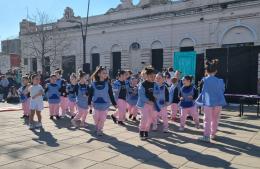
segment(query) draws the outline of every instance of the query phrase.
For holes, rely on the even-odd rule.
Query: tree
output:
[[[60,33],[59,29],[56,24],[50,20],[48,15],[44,12],[40,12],[38,9],[37,14],[34,18],[35,18],[36,27],[35,31],[29,33],[26,39],[27,40],[21,41],[25,44],[23,44],[23,48],[27,50],[27,55],[33,58],[36,58],[38,63],[41,65],[42,73],[46,73],[50,67],[56,67],[60,61],[60,60],[63,55],[63,51],[70,45],[66,40],[66,35]]]

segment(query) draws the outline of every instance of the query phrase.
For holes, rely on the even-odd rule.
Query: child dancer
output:
[[[128,107],[129,115],[129,119],[133,119],[131,120],[136,121],[138,120],[136,119],[138,111],[136,106],[138,98],[138,85],[139,81],[137,77],[136,76],[132,76],[131,80],[129,82],[129,88],[127,98]]]
[[[77,121],[81,119],[80,127],[85,127],[88,125],[85,123],[88,111],[88,101],[89,91],[89,87],[87,84],[87,79],[88,81],[87,74],[81,70],[79,72],[79,82],[77,86],[76,93],[76,100],[78,113],[76,115],[71,121],[73,126],[78,127],[76,123],[77,123]]]
[[[179,94],[178,81],[176,77],[173,77],[172,80],[172,84],[170,88],[169,101],[170,99],[171,109],[172,112],[171,117],[172,121],[175,121],[176,123],[177,119],[177,113],[179,109],[179,107],[178,103],[180,102],[179,98]]]
[[[195,127],[198,128],[199,128],[199,115],[196,107],[194,103],[195,103],[194,101],[197,97],[198,93],[194,86],[191,84],[192,80],[192,76],[185,76],[183,79],[183,86],[180,91],[179,95],[180,99],[180,109],[181,113],[180,120],[180,126],[179,130],[182,131],[184,131],[187,115],[190,114],[193,118],[195,122]]]
[[[215,76],[217,72],[217,68],[218,60],[214,60],[211,62],[207,62],[206,65],[206,71],[207,75],[208,76],[203,79],[203,85],[202,90],[200,95],[196,101],[199,105],[204,106],[204,136],[199,138],[199,140],[206,142],[210,142],[210,138],[214,140],[216,136],[220,113],[222,108],[222,106],[226,105],[225,96],[224,98],[225,85],[222,79],[219,79]]]
[[[76,113],[75,111],[76,105],[76,94],[77,82],[77,78],[75,73],[72,73],[70,76],[70,84],[67,85],[66,91],[68,94],[68,106],[71,117],[73,119]]]
[[[59,87],[60,93],[60,108],[62,113],[61,114],[62,117],[66,117],[65,116],[68,111],[68,102],[66,90],[66,81],[60,77],[62,77],[62,71],[61,69],[57,69],[55,72],[55,74],[57,78],[56,82]]]
[[[20,118],[29,118],[30,108],[29,109],[30,103],[30,94],[28,90],[30,86],[29,79],[29,77],[28,76],[24,76],[23,78],[22,76],[22,80],[23,86],[18,89],[18,92],[20,96],[21,104],[22,102],[23,116]]]
[[[159,92],[158,97],[156,101],[158,106],[159,106],[161,111],[157,113],[157,119],[156,117],[153,123],[153,129],[154,131],[157,130],[157,120],[161,117],[163,121],[163,132],[166,133],[168,132],[168,126],[169,128],[168,120],[167,105],[169,101],[169,92],[165,83],[164,82],[163,74],[162,73],[158,73],[155,78],[156,82],[159,87]]]
[[[89,106],[93,101],[94,113],[93,111],[93,116],[96,127],[96,133],[99,137],[103,135],[103,129],[104,125],[107,115],[108,109],[110,105],[110,100],[117,109],[117,105],[114,98],[113,93],[112,86],[108,83],[107,78],[107,72],[105,68],[101,66],[97,68],[97,69],[93,74],[92,76],[93,82],[91,86],[90,94],[89,99]]]
[[[29,90],[31,97],[30,104],[30,108],[31,112],[29,116],[29,128],[32,129],[42,127],[42,121],[41,112],[44,108],[43,99],[44,90],[40,84],[40,79],[39,75],[36,74],[32,76],[32,86],[30,86]],[[34,116],[36,112],[36,114],[38,119],[38,124],[37,122],[35,126],[34,124]]]
[[[140,138],[143,140],[147,138],[148,138],[148,133],[150,129],[150,127],[152,123],[156,117],[155,107],[156,97],[157,96],[156,93],[158,94],[158,87],[154,81],[155,77],[154,70],[152,67],[148,67],[144,69],[145,81],[143,82],[139,85],[138,94],[138,98],[137,107],[141,109],[141,119],[139,127],[139,130]]]
[[[124,124],[126,112],[127,106],[126,97],[127,99],[127,89],[128,85],[126,85],[126,71],[122,70],[118,72],[118,80],[115,81],[113,85],[113,88],[114,96],[118,106],[118,109],[116,113],[111,115],[111,117],[114,122],[114,123],[118,123],[120,125],[126,125]],[[118,121],[116,117],[116,116],[118,115]]]
[[[55,74],[54,74],[50,76],[50,83],[47,83],[46,86],[45,93],[46,93],[49,105],[49,111],[50,119],[53,120],[55,115],[56,119],[60,119],[59,112],[59,105],[61,100],[60,99],[60,94],[59,89],[60,89],[56,82],[57,78]]]

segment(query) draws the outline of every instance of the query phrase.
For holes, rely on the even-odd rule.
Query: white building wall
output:
[[[230,0],[214,1],[197,1],[184,2],[172,5],[156,6],[146,9],[136,8],[129,10],[125,10],[104,15],[96,16],[90,18],[90,24],[112,20],[111,22],[117,19],[123,19],[140,16],[151,19],[141,22],[134,22],[130,24],[122,23],[107,24],[105,27],[97,26],[89,27],[86,47],[87,61],[90,64],[91,49],[96,46],[100,53],[100,63],[108,68],[112,68],[111,60],[112,56],[112,46],[116,44],[121,47],[122,57],[122,68],[133,69],[131,61],[130,45],[135,42],[139,43],[141,47],[140,52],[140,63],[147,65],[151,64],[151,46],[154,41],[160,41],[163,47],[164,61],[164,67],[172,66],[172,56],[174,51],[178,51],[182,44],[186,44],[193,43],[197,53],[204,53],[206,49],[221,47],[223,41],[232,42],[233,34],[229,38],[228,30],[230,28],[243,25],[242,29],[236,28],[236,33],[243,33],[240,38],[242,43],[244,39],[250,39],[247,27],[255,31],[253,38],[256,45],[260,45],[260,2],[251,2],[246,5],[236,6],[231,5],[229,9],[218,9],[208,12],[197,13],[189,15],[166,17],[162,17],[155,19],[157,16],[150,17],[154,14],[169,11],[176,11],[208,4],[221,2]],[[83,54],[81,34],[80,29],[75,28],[60,32],[67,36],[67,40],[71,45],[64,50],[62,56],[76,55],[76,61],[77,69],[82,67],[83,59]],[[73,26],[73,24],[60,21],[56,24],[63,28]],[[22,48],[22,57],[31,57],[26,55],[27,50]],[[31,69],[30,64],[24,67],[25,72]],[[20,37],[23,44],[26,40],[26,35]],[[138,65],[139,69],[144,65]]]

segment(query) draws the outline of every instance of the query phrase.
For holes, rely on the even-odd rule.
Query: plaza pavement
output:
[[[260,119],[256,119],[256,113],[244,113],[248,115],[241,119],[238,115],[237,108],[231,108],[228,110],[223,111],[217,141],[210,143],[203,143],[196,141],[197,137],[201,135],[202,129],[195,129],[193,123],[188,122],[188,126],[184,132],[179,132],[177,124],[171,122],[170,127],[170,133],[166,134],[160,131],[151,132],[149,141],[139,141],[137,123],[128,122],[126,127],[120,127],[114,124],[110,118],[105,123],[104,137],[95,137],[92,115],[88,115],[87,121],[90,125],[85,129],[74,129],[70,124],[70,119],[66,118],[59,121],[49,121],[47,108],[42,112],[44,129],[32,131],[28,130],[26,122],[20,118],[21,114],[21,110],[13,111],[4,111],[0,112],[0,169],[33,169],[37,168],[46,169],[81,169],[85,168],[96,169],[117,169],[132,168],[137,169],[170,168],[196,168],[200,169],[207,168],[236,168],[253,169],[260,168]],[[0,108],[9,107],[11,105],[0,103]]]

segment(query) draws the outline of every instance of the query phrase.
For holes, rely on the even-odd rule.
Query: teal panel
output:
[[[174,52],[174,56],[173,61],[174,59],[174,64],[173,66],[175,70],[178,70],[182,72],[182,76],[188,75],[192,75],[195,79],[196,67],[196,52]]]

